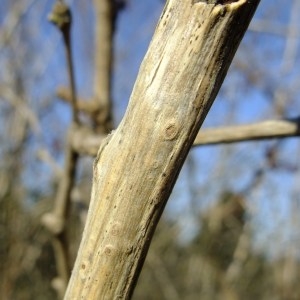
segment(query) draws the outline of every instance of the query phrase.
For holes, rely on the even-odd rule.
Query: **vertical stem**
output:
[[[79,124],[78,112],[77,105],[77,97],[75,79],[74,72],[74,68],[72,56],[72,51],[71,40],[70,29],[68,28],[63,34],[65,46],[65,52],[66,54],[68,71],[69,81],[71,89],[71,97],[72,115],[72,119],[73,123],[78,124]]]
[[[95,100],[99,106],[99,109],[96,114],[95,118],[97,130],[100,133],[108,133],[112,128],[112,120],[111,111],[112,107],[111,102],[111,84],[112,72],[113,50],[113,31],[114,26],[113,9],[113,5],[114,1],[110,0],[95,0],[94,4],[96,16],[95,35],[95,60],[94,83],[94,96]]]
[[[71,192],[75,182],[76,168],[78,160],[78,154],[72,147],[70,140],[71,129],[68,136],[66,146],[64,172],[60,181],[54,204],[54,208],[52,212],[44,215],[42,221],[44,224],[53,235],[53,246],[55,254],[58,277],[54,286],[60,296],[62,297],[65,291],[71,272],[71,262],[68,235],[66,229],[66,222],[69,215],[71,199]],[[65,50],[67,62],[67,67],[71,92],[72,121],[71,128],[72,129],[79,124],[79,119],[76,101],[76,89],[74,75],[74,70],[72,56],[72,48],[70,35],[71,21],[71,13],[69,8],[61,1],[57,1],[54,6],[49,18],[58,28],[61,32],[63,36]]]

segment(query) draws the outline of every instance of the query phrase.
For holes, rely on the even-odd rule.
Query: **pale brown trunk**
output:
[[[239,43],[260,0],[218,1],[226,4],[209,4],[188,0],[170,0],[166,4],[150,46],[142,64],[132,93],[127,111],[119,127],[101,144],[94,166],[94,179],[90,206],[87,221],[78,255],[65,297],[65,299],[129,299],[132,293],[156,226],[188,152],[191,147],[203,121],[217,94]]]

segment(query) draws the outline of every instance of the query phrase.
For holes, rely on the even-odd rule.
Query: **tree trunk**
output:
[[[163,12],[148,51],[141,66],[126,113],[119,127],[102,143],[94,164],[94,175],[91,202],[84,232],[76,262],[66,294],[64,299],[129,299],[132,293],[155,229],[188,152],[219,90],[238,45],[260,0],[213,1],[169,0]]]

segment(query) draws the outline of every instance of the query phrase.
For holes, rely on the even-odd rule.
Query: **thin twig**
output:
[[[49,18],[50,21],[55,24],[62,33],[67,61],[67,65],[71,94],[72,118],[72,123],[69,132],[66,147],[64,168],[61,180],[60,180],[52,212],[45,214],[42,218],[42,222],[53,235],[53,245],[55,253],[58,276],[53,282],[53,286],[61,297],[64,293],[71,273],[71,261],[69,249],[69,242],[65,226],[69,215],[71,198],[71,193],[75,180],[76,168],[79,155],[73,148],[71,142],[70,135],[79,124],[79,120],[78,111],[76,103],[76,91],[72,55],[72,48],[70,40],[71,18],[71,13],[69,8],[61,1],[57,1],[54,6]]]
[[[57,1],[55,4],[51,13],[49,16],[49,20],[61,31],[63,37],[66,55],[67,61],[69,81],[70,81],[71,93],[72,115],[72,119],[74,123],[79,124],[78,112],[76,102],[76,89],[74,75],[74,70],[72,56],[71,36],[70,33],[72,18],[71,12],[68,6],[61,1]]]

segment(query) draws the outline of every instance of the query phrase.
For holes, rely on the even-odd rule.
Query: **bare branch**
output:
[[[300,119],[295,119],[291,120],[273,120],[265,121],[257,123],[245,125],[240,125],[217,128],[205,129],[200,130],[194,142],[194,146],[200,145],[204,145],[226,143],[230,143],[246,141],[289,137],[298,136],[300,132],[299,129],[300,123]]]
[[[192,146],[202,146],[215,144],[230,143],[258,140],[263,140],[281,138],[285,138],[299,136],[300,132],[300,121],[298,117],[297,119],[283,120],[271,120],[250,124],[243,125],[225,126],[218,128],[205,128],[200,130]],[[86,128],[80,128],[73,131],[71,145],[79,153],[94,156],[96,155],[100,145],[106,135],[98,135],[94,133]]]
[[[103,132],[108,133],[112,128],[111,103],[111,89],[112,71],[113,49],[114,20],[114,1],[110,0],[95,0],[94,3],[96,18],[95,33],[96,31],[95,42],[95,60],[94,83],[94,100],[99,108],[95,117],[98,132]]]
[[[74,185],[75,179],[76,167],[78,159],[78,153],[74,151],[70,142],[70,137],[68,136],[66,145],[65,156],[65,163],[63,173],[60,179],[58,188],[54,202],[54,207],[52,211],[43,215],[41,221],[44,226],[52,233],[52,242],[55,254],[58,277],[53,280],[53,287],[56,288],[58,295],[63,296],[71,271],[71,263],[69,243],[65,226],[69,215],[71,196],[71,191]],[[67,61],[67,66],[70,84],[72,111],[72,121],[71,128],[79,125],[79,119],[77,106],[76,91],[72,55],[72,49],[70,37],[71,19],[71,13],[69,7],[60,1],[56,1],[52,11],[48,19],[55,24],[61,32],[63,36],[65,50]]]
[[[116,131],[107,138],[101,145],[94,164],[94,174],[91,201],[85,229],[72,275],[64,299],[130,299],[156,227],[185,159],[202,124],[220,88],[235,52],[259,2],[258,0],[244,0],[224,5],[207,4],[188,0],[172,0],[167,2],[146,55],[140,69],[125,116]]]
[[[49,20],[61,31],[63,37],[65,50],[66,54],[68,71],[70,86],[71,92],[72,118],[74,123],[79,124],[79,119],[76,100],[76,90],[74,74],[74,70],[72,56],[72,52],[71,37],[70,33],[72,17],[70,9],[67,5],[60,1],[56,1],[52,11],[49,16]]]
[[[86,99],[78,98],[77,99],[77,107],[78,111],[85,113],[92,116],[98,112],[101,108],[99,104],[95,101]],[[72,102],[71,101],[71,90],[65,87],[58,87],[56,91],[56,96],[62,100],[68,103]]]

